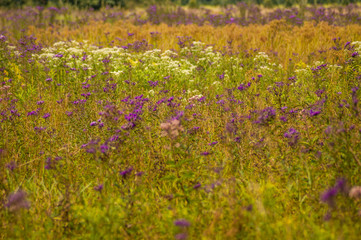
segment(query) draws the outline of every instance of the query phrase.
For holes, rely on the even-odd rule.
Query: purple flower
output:
[[[53,11],[59,11],[59,9],[55,7],[49,7],[48,10]]]
[[[103,189],[103,184],[100,184],[94,187],[95,192],[96,191],[101,192]]]
[[[255,123],[263,125],[267,125],[271,120],[275,118],[276,114],[276,110],[271,107],[268,107],[258,112],[259,116],[258,117],[254,122]]]
[[[5,203],[5,207],[9,209],[12,212],[17,211],[23,208],[28,209],[30,208],[30,204],[28,200],[27,202],[27,193],[21,189],[16,192],[11,194],[10,195],[6,204]]]
[[[289,139],[288,145],[292,146],[296,145],[299,139],[299,133],[296,129],[292,128],[290,128],[285,134],[284,132],[284,137]]]
[[[353,52],[355,53],[352,53],[351,57],[356,57],[360,54],[357,52]]]
[[[59,157],[55,157],[54,160],[50,157],[47,157],[46,162],[45,160],[46,165],[43,167],[48,170],[55,169],[58,162],[59,161],[63,158]]]
[[[30,111],[32,112],[28,112],[27,115],[28,116],[37,115],[38,112],[36,111]]]
[[[0,41],[6,42],[4,41],[6,41],[6,37],[4,35],[0,35]]]
[[[157,81],[148,81],[148,82],[151,87],[156,87],[157,86],[159,82]]]
[[[94,121],[90,123],[90,126],[96,126],[98,124],[96,123],[98,122]]]
[[[127,177],[127,175],[128,175],[132,172],[133,168],[131,167],[129,168],[125,169],[127,170],[120,171],[120,175],[123,177]]]
[[[253,210],[253,205],[251,204],[247,206],[246,205],[245,209],[250,212]]]
[[[217,144],[218,142],[219,141],[215,141],[210,143],[207,145],[213,146]]]
[[[293,128],[290,128],[284,135],[284,137],[288,138],[292,138],[294,135],[298,134],[297,130]]]
[[[176,240],[182,240],[187,239],[188,236],[187,233],[178,233],[180,234],[176,234],[175,237]]]
[[[236,134],[238,130],[237,126],[233,123],[235,122],[227,122],[226,127],[225,125],[226,131],[230,134]]]
[[[323,221],[329,221],[331,218],[332,217],[331,212],[328,211],[325,215],[323,219],[325,220]]]
[[[346,194],[348,193],[348,189],[346,180],[343,178],[338,178],[334,186],[330,188],[323,192],[323,193],[321,196],[321,201],[328,204],[331,207],[335,207],[335,198],[337,194],[341,192]]]
[[[236,88],[241,91],[245,90],[251,86],[251,83],[249,82],[246,84],[241,84]]]
[[[109,148],[106,144],[102,144],[100,147],[100,149],[102,153],[106,153],[109,149]]]
[[[17,166],[16,162],[14,161],[12,161],[6,165],[6,168],[10,170],[10,171],[14,171]]]
[[[45,113],[47,114],[44,114],[43,118],[46,119],[50,117],[50,113]]]
[[[281,116],[280,119],[281,121],[286,122],[287,122],[287,117],[285,116]]]
[[[321,112],[321,111],[310,109],[309,111],[309,115],[312,116],[316,116],[320,114]]]
[[[321,201],[328,204],[331,207],[335,206],[335,204],[334,199],[338,192],[338,188],[336,187],[332,187],[330,188],[325,191],[324,192],[321,196]]]
[[[198,183],[192,187],[194,188],[192,189],[197,189],[201,187],[201,185],[202,184]]]
[[[210,154],[209,152],[205,151],[206,152],[202,152],[201,155],[206,156]]]
[[[174,220],[174,225],[180,227],[188,227],[190,226],[190,222],[185,219],[179,219],[175,221]]]
[[[345,178],[340,178],[338,179],[337,180],[335,186],[339,191],[339,192],[348,193],[348,191],[347,182]]]

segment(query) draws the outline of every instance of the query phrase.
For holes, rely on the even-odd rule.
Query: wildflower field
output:
[[[0,9],[0,239],[359,239],[361,232],[361,94],[361,7],[355,4],[346,6],[317,6],[267,9],[242,3],[228,8],[188,8],[156,6],[131,11],[105,7],[98,11],[48,7],[25,7],[21,9]]]

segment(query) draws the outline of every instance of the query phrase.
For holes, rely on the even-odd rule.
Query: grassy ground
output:
[[[361,59],[358,54],[361,49],[360,25],[354,24],[336,27],[325,23],[305,22],[299,27],[286,20],[274,21],[261,25],[240,26],[233,24],[218,26],[135,24],[132,20],[93,21],[90,14],[88,21],[79,23],[61,22],[54,24],[43,18],[44,25],[32,24],[16,29],[10,20],[3,21],[0,43],[1,74],[0,79],[0,200],[0,237],[6,239],[67,239],[114,239],[357,239],[360,234],[360,181],[361,165],[360,136],[361,132],[359,99],[360,95]]]

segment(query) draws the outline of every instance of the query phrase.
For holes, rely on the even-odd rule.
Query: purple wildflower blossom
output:
[[[187,233],[180,233],[175,235],[175,239],[180,240],[188,239],[186,238],[188,237]]]
[[[6,208],[13,212],[19,210],[23,208],[25,209],[29,209],[30,208],[30,204],[28,200],[27,199],[27,193],[21,189],[16,192],[11,194],[10,195],[6,204],[5,205]]]
[[[288,145],[292,146],[296,145],[299,139],[299,133],[296,129],[292,128],[290,128],[285,134],[284,132],[284,137],[289,139]]]
[[[328,205],[332,207],[333,206],[335,205],[334,200],[334,199],[338,192],[338,188],[334,187],[332,187],[330,188],[325,191],[324,192],[321,196],[321,201],[328,204]]]
[[[125,169],[127,170],[120,171],[120,174],[122,177],[126,177],[127,176],[132,172],[133,168],[131,167],[129,168]]]
[[[185,219],[179,219],[175,221],[174,220],[174,225],[180,227],[188,227],[190,226],[190,222]]]
[[[219,141],[214,141],[210,143],[207,145],[213,146],[217,144],[218,142]]]
[[[353,52],[351,56],[352,57],[354,58],[355,57],[359,56],[359,53],[357,52]]]
[[[104,184],[100,184],[94,187],[95,192],[96,191],[101,192],[102,191],[104,186],[102,185]]]
[[[312,116],[316,116],[320,114],[321,112],[321,111],[310,109],[309,111],[309,115]]]
[[[10,171],[14,171],[17,166],[16,162],[12,161],[6,165],[6,168],[10,170]]]

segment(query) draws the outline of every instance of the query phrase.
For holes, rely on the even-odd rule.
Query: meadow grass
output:
[[[358,239],[361,232],[360,178],[361,168],[359,87],[361,66],[361,30],[359,25],[332,26],[324,22],[305,22],[300,26],[281,20],[259,25],[240,26],[235,24],[216,26],[149,24],[138,25],[127,19],[110,22],[92,21],[90,16],[87,22],[54,24],[44,19],[44,25],[26,23],[26,28],[12,28],[5,20],[0,37],[1,80],[0,91],[0,200],[0,237],[4,239],[232,239]]]

